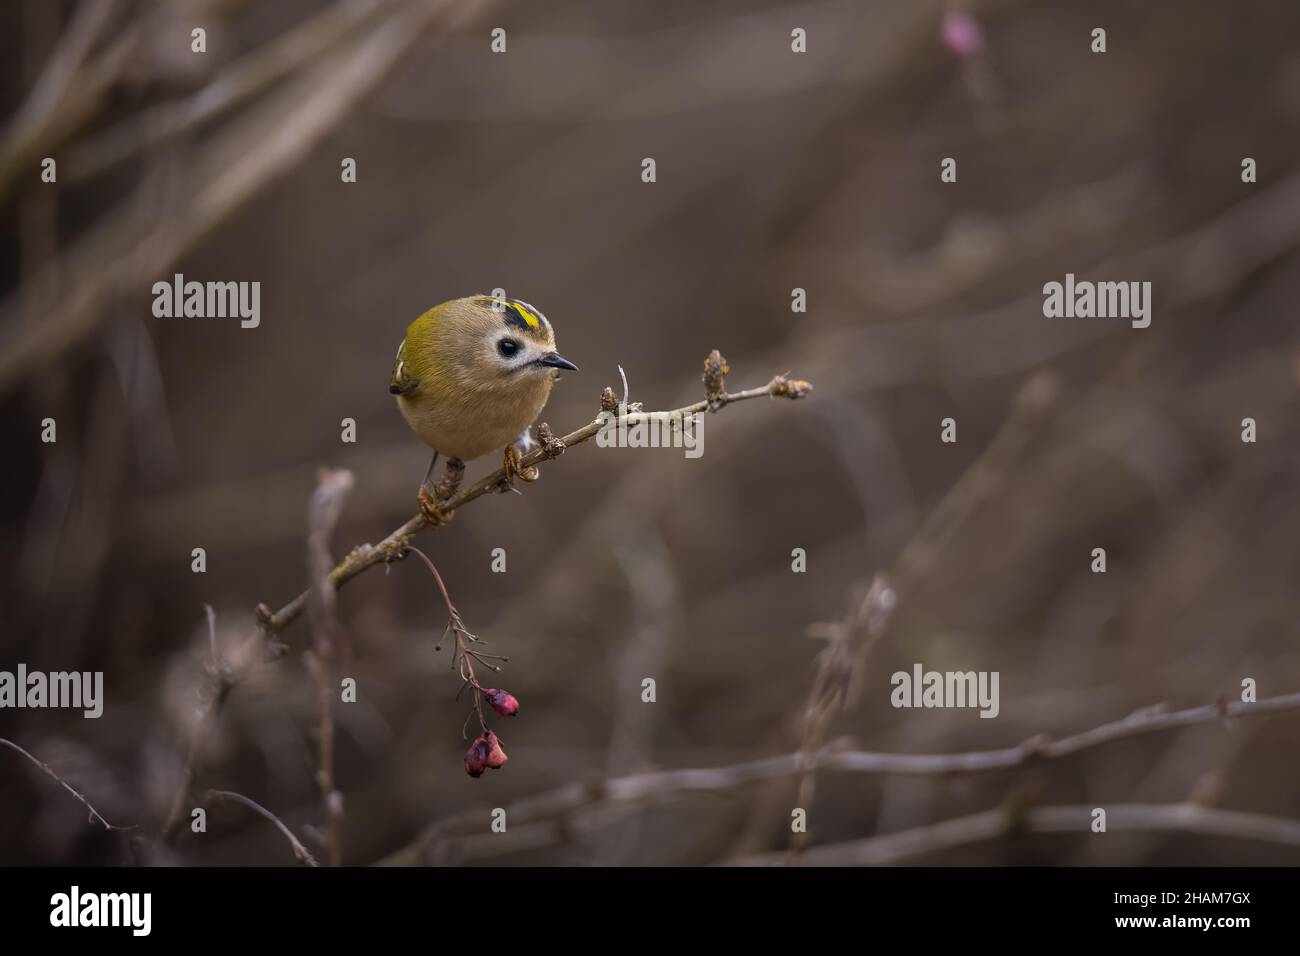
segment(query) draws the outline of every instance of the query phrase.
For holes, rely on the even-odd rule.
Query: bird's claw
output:
[[[535,465],[521,468],[523,455],[515,446],[509,446],[504,449],[503,462],[503,469],[504,475],[500,484],[501,491],[513,489],[513,483],[516,478],[526,482],[536,481],[540,476],[540,469]]]
[[[417,492],[417,498],[421,515],[430,526],[441,527],[449,523],[454,516],[454,511],[445,511],[442,506],[443,502],[434,497],[427,487],[422,485]]]

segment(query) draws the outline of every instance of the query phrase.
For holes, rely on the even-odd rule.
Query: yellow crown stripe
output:
[[[532,329],[540,329],[540,323],[537,317],[529,310],[516,300],[510,303],[521,315],[528,326]]]
[[[514,309],[529,329],[538,330],[542,327],[539,318],[523,304],[519,300],[507,299],[501,299],[488,295],[479,295],[476,300],[494,305],[498,304],[504,309]]]

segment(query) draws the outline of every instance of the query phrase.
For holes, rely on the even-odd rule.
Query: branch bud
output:
[[[729,366],[719,350],[714,349],[709,354],[704,363],[704,372],[702,378],[706,393],[706,398],[713,404],[718,402],[725,390],[725,377],[729,371]]]
[[[787,379],[783,376],[779,376],[774,379],[771,388],[772,397],[782,397],[794,400],[804,397],[814,389],[809,381]]]

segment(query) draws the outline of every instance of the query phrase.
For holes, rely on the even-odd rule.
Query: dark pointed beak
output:
[[[556,352],[552,351],[537,360],[539,365],[566,370],[577,371],[578,367],[570,361],[561,356]]]

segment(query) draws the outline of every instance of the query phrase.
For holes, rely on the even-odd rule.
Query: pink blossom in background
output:
[[[983,36],[978,22],[968,14],[956,12],[949,12],[942,18],[941,33],[944,45],[953,53],[960,56],[969,56],[980,52],[983,47]]]

